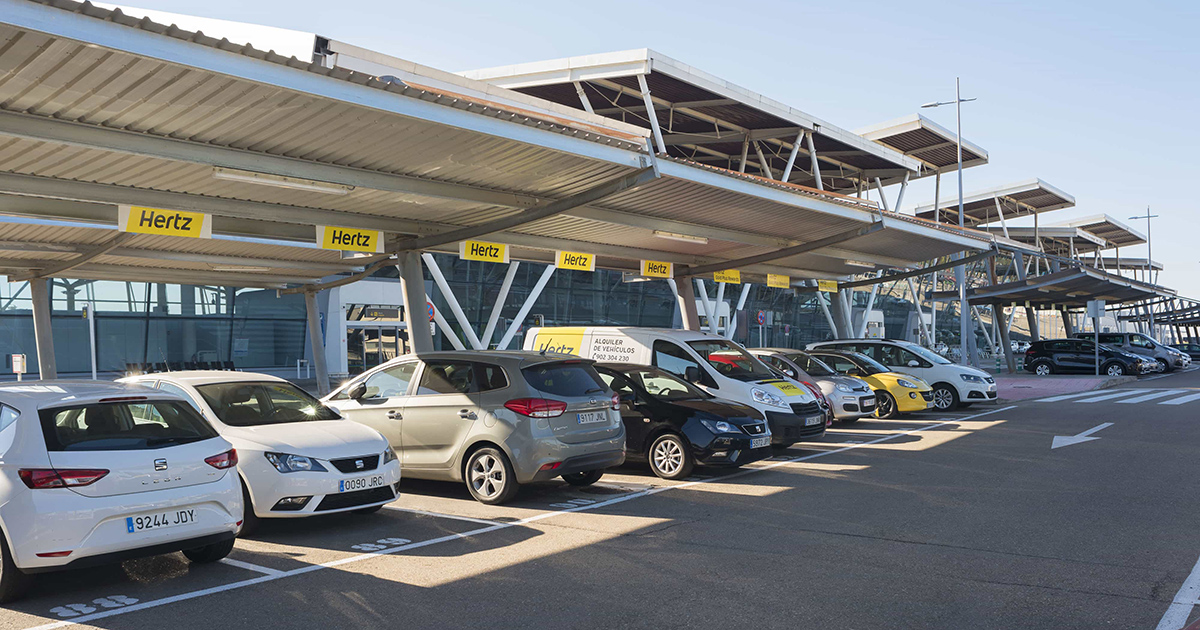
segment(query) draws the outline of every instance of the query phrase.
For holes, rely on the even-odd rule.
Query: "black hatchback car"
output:
[[[695,465],[735,467],[771,456],[771,435],[765,420],[757,410],[733,401],[717,398],[667,372],[651,366],[619,363],[598,363],[593,366],[611,389],[620,395],[622,419],[626,429],[626,459],[646,459],[655,475],[665,479],[681,479],[690,475]]]
[[[1193,359],[1200,359],[1200,344],[1189,342],[1180,343],[1173,344],[1170,346],[1189,355]]]
[[[1025,354],[1024,370],[1040,375],[1047,375],[1057,373],[1094,373],[1096,347],[1093,341],[1078,339],[1055,339],[1033,342]],[[1145,357],[1125,352],[1100,344],[1099,352],[1100,364],[1100,372],[1109,376],[1140,375],[1148,371],[1150,366]]]

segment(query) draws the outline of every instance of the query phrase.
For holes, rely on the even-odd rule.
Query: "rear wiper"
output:
[[[181,444],[196,441],[201,438],[187,437],[164,437],[160,438],[152,438],[146,440],[146,445],[151,447],[169,444]]]
[[[605,391],[604,390],[603,388],[592,388],[587,390],[583,393],[588,394]]]

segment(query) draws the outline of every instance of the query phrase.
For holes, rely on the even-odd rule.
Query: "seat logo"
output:
[[[167,460],[162,458],[154,460],[154,471],[160,471],[167,470],[168,468]]]
[[[355,460],[355,463],[356,469],[362,469],[366,466],[365,465],[363,460],[359,459],[360,460]]]

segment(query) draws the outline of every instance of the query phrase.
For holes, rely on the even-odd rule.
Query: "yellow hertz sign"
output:
[[[542,352],[581,355],[581,347],[585,332],[585,328],[572,328],[564,327],[539,331],[535,341],[535,351]]]
[[[509,252],[507,244],[501,244],[478,241],[464,241],[460,243],[460,258],[464,260],[472,260],[488,262],[505,263],[509,263]]]
[[[786,275],[767,274],[767,284],[769,287],[786,289],[790,287],[790,277]]]
[[[723,271],[714,272],[714,281],[725,283],[733,283],[737,284],[741,282],[740,277],[740,270],[725,270]]]
[[[822,292],[838,292],[838,282],[834,280],[818,280],[818,290]]]
[[[329,226],[316,226],[317,232],[317,243],[321,248],[334,250],[383,253],[383,232],[376,230],[367,230]]]
[[[641,260],[641,275],[646,277],[669,278],[673,278],[673,263],[648,260]]]
[[[793,384],[782,381],[769,383],[786,396],[795,396],[803,394],[804,390]]]
[[[118,210],[119,231],[149,234],[202,238],[211,238],[211,217],[203,213],[161,209],[137,206],[119,205]]]
[[[556,267],[560,269],[587,271],[595,271],[595,255],[591,254],[565,251],[556,251]]]

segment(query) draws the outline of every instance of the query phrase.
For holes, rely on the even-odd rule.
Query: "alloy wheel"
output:
[[[893,401],[891,397],[887,395],[881,395],[877,397],[876,410],[877,416],[884,418],[889,417],[893,412]]]
[[[655,446],[652,456],[654,463],[658,470],[667,475],[673,475],[678,472],[683,465],[684,458],[684,454],[679,444],[674,440],[661,440]]]
[[[495,456],[486,453],[472,460],[469,475],[473,489],[483,497],[490,498],[497,496],[504,490],[505,481],[505,473],[503,465]]]
[[[1108,376],[1120,376],[1124,375],[1125,371],[1120,365],[1115,364],[1108,367],[1107,372]]]
[[[954,404],[953,393],[948,389],[940,386],[933,391],[934,404],[937,409],[944,411],[950,409]]]
[[[1035,368],[1035,373],[1040,376],[1045,376],[1051,374],[1050,366],[1044,363],[1039,363]]]

